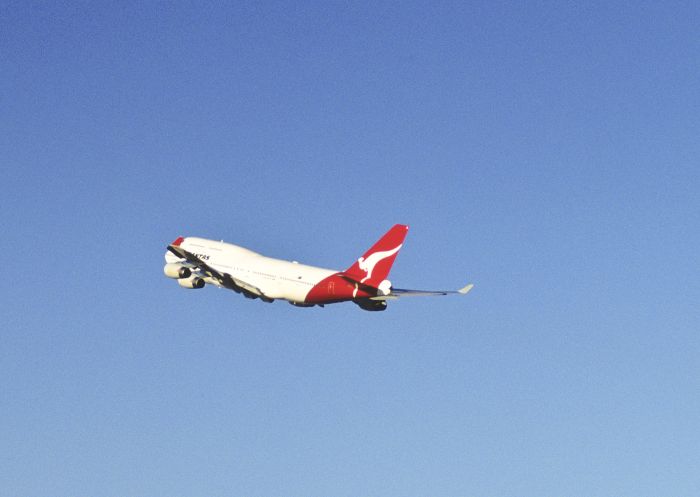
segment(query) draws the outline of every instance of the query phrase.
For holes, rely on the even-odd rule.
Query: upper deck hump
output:
[[[182,243],[184,247],[193,252],[198,251],[195,249],[204,249],[216,252],[220,252],[238,256],[260,256],[262,255],[249,249],[221,241],[195,237],[186,237]]]

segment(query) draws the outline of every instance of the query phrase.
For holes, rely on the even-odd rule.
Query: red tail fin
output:
[[[377,287],[388,275],[392,265],[398,254],[408,230],[408,226],[396,224],[361,257],[349,268],[343,273],[349,277],[370,286]]]

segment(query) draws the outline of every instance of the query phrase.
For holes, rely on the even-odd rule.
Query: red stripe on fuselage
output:
[[[339,275],[341,273],[335,273],[322,280],[318,283],[310,290],[305,299],[306,303],[320,304],[347,301],[356,298],[364,298],[374,296],[346,279]]]

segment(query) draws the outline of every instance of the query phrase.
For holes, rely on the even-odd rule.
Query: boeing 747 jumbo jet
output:
[[[232,290],[252,299],[258,298],[265,302],[272,302],[276,299],[285,299],[295,306],[304,307],[349,301],[368,311],[382,311],[386,309],[388,300],[409,296],[432,296],[452,294],[466,294],[474,286],[470,284],[457,291],[430,291],[397,289],[386,279],[408,231],[408,226],[396,224],[360,258],[344,271],[325,269],[267,257],[242,247],[223,242],[193,237],[179,237],[166,248],[164,272],[166,276],[177,280],[180,286],[191,289],[203,288],[207,283]]]

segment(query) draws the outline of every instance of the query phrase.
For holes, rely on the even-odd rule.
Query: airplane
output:
[[[409,228],[405,225],[396,224],[345,271],[333,270],[267,257],[245,248],[224,242],[195,237],[179,237],[166,247],[164,273],[167,277],[176,279],[179,285],[188,289],[201,289],[207,284],[229,289],[251,299],[258,299],[270,303],[277,299],[286,300],[293,305],[300,307],[323,306],[327,304],[352,301],[365,311],[384,311],[387,307],[387,301],[409,296],[435,296],[453,294],[465,295],[472,289],[473,283],[455,291],[433,291],[396,289],[387,278]]]

